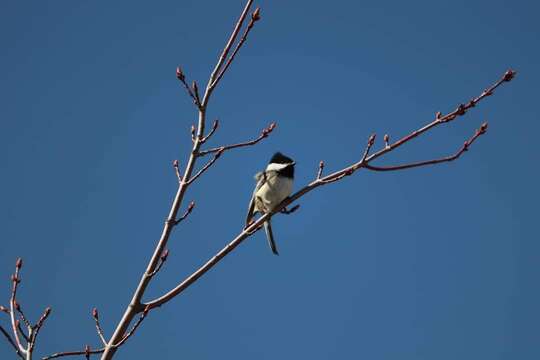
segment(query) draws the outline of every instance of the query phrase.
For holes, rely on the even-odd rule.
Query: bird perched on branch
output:
[[[255,179],[257,183],[250,202],[246,222],[246,228],[251,222],[256,212],[263,214],[270,212],[291,194],[293,186],[294,172],[295,161],[279,152],[277,152],[272,157],[265,170],[256,174]],[[270,219],[264,223],[266,235],[271,249],[275,255],[279,255],[277,249],[274,239]]]

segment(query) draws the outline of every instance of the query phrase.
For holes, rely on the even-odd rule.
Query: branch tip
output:
[[[508,82],[512,80],[515,76],[517,72],[511,69],[510,69],[506,71],[504,75],[503,80]]]
[[[99,315],[98,310],[97,308],[93,308],[92,312],[92,316],[95,320],[99,320]]]
[[[324,161],[321,160],[319,163],[319,168],[317,174],[317,180],[321,178],[324,168],[325,164]]]
[[[180,66],[178,66],[176,70],[176,75],[177,79],[183,82],[184,80],[185,82],[185,75],[182,70]]]
[[[23,261],[22,258],[18,258],[16,262],[16,269],[21,269],[22,265],[23,265]]]
[[[252,17],[253,22],[259,21],[261,19],[260,14],[260,8],[257,7],[252,14],[252,15],[251,19]]]

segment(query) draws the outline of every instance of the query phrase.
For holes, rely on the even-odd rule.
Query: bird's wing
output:
[[[266,183],[267,177],[265,172],[258,172],[255,176],[255,180],[257,181],[256,186],[254,190],[248,207],[248,211],[246,219],[246,227],[248,226],[255,213],[255,197],[258,190]]]

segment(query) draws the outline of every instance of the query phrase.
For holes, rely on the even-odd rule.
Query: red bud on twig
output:
[[[93,308],[92,313],[93,318],[96,320],[100,319],[99,318],[99,316],[97,308]]]
[[[368,144],[370,147],[373,146],[374,143],[376,138],[376,134],[372,134],[369,139],[368,142]]]
[[[185,80],[185,76],[181,68],[179,67],[177,67],[176,72],[176,76],[178,80],[183,81]]]
[[[173,166],[174,168],[178,168],[179,166],[179,162],[178,160],[174,160],[173,162]]]
[[[19,269],[21,268],[23,263],[22,258],[18,258],[16,262],[16,268]]]
[[[488,127],[488,123],[486,122],[484,122],[481,126],[479,130],[480,133],[482,134],[486,132]]]
[[[252,19],[254,22],[260,20],[261,16],[260,18],[260,8],[256,8],[252,14]]]
[[[511,81],[515,76],[516,72],[511,69],[509,69],[504,75],[504,81]]]
[[[163,260],[163,262],[166,261],[169,254],[169,250],[168,249],[164,249],[166,250],[161,254],[160,258],[162,262]]]

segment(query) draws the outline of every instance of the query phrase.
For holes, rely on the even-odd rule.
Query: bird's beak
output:
[[[289,164],[291,165],[295,165],[295,163],[297,162],[293,161]]]

